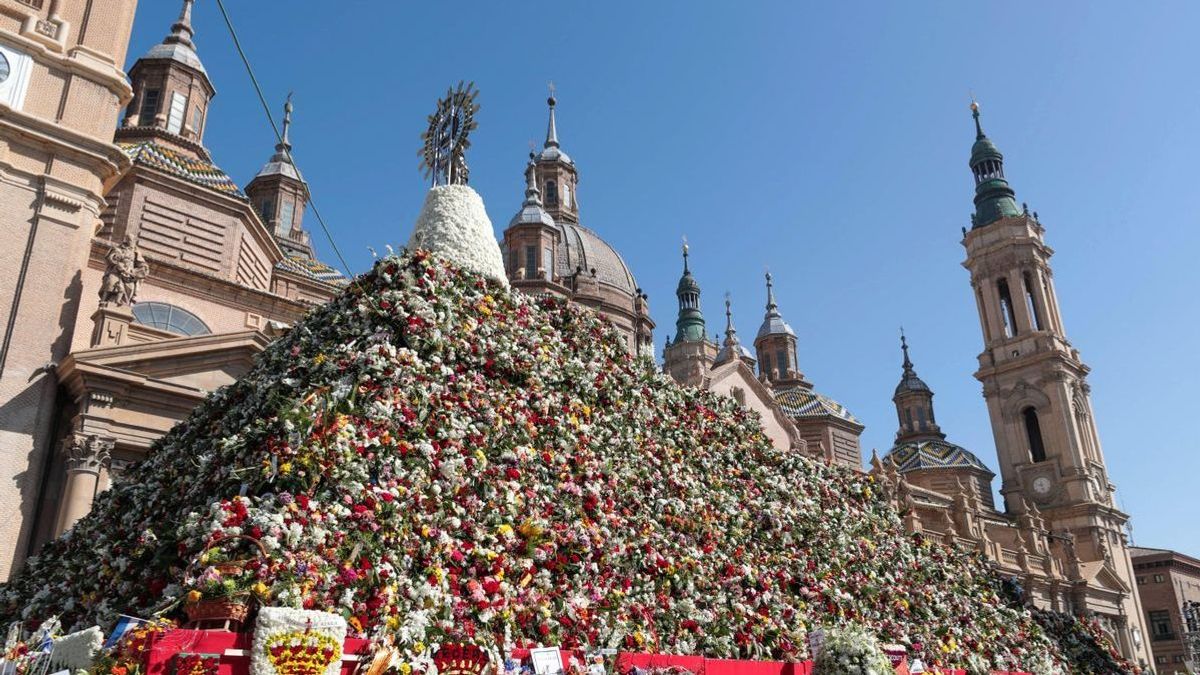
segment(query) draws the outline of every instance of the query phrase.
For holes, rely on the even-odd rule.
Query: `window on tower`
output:
[[[191,126],[197,138],[201,137],[202,135],[204,120],[204,110],[200,105],[195,105],[193,108],[192,122]]]
[[[536,245],[527,245],[525,248],[525,279],[536,279],[538,276],[537,272],[538,266],[537,262],[538,248]]]
[[[171,133],[177,134],[181,133],[184,121],[187,104],[187,97],[179,92],[173,92],[171,102],[168,118],[167,130]]]
[[[1035,287],[1030,273],[1026,271],[1023,275],[1023,280],[1028,311],[1030,315],[1034,330],[1043,330],[1043,324],[1038,306],[1033,291]]]
[[[552,181],[546,181],[545,186],[545,200],[548,205],[557,205],[558,201],[558,192],[556,182],[551,180]]]
[[[1031,406],[1024,409],[1022,413],[1028,440],[1031,458],[1033,462],[1042,462],[1046,460],[1046,455],[1038,415],[1036,409]]]
[[[562,187],[563,205],[568,208],[571,208],[571,189],[569,183],[565,183]]]
[[[761,355],[761,373],[770,378],[772,374],[770,354],[764,351]]]
[[[922,431],[927,430],[927,422],[925,409],[922,407],[917,408],[918,418],[918,428]]]
[[[260,215],[265,222],[269,224],[270,220],[274,217],[274,202],[270,199],[264,199],[260,204]]]
[[[791,369],[791,363],[786,350],[784,349],[779,349],[776,354],[776,362],[779,369],[779,373],[781,377],[785,376],[787,372]]]
[[[1010,338],[1015,336],[1017,332],[1015,312],[1007,279],[998,279],[997,286],[1004,331],[1005,337]]]
[[[553,253],[551,249],[547,247],[548,248],[543,248],[542,255],[544,270],[544,278],[549,281],[552,280],[553,260]]]
[[[143,92],[138,124],[140,126],[150,126],[154,124],[154,119],[157,114],[159,109],[161,92],[157,89],[148,89]]]
[[[286,200],[281,203],[280,212],[279,234],[286,235],[290,233],[292,229],[294,216],[294,201]]]

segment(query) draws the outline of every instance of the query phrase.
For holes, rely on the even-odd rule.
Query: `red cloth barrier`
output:
[[[170,675],[173,671],[173,658],[179,654],[202,654],[219,656],[218,675],[245,675],[249,674],[250,652],[252,645],[252,634],[210,630],[175,629],[152,637],[147,654],[145,675]],[[348,638],[344,641],[341,675],[351,675],[359,663],[360,658],[367,657],[366,650],[370,643],[364,639]]]
[[[176,629],[151,637],[144,675],[173,675],[173,658],[180,654],[195,654],[216,655],[220,657],[217,675],[248,675],[252,634],[210,630]],[[812,662],[790,663],[767,661],[712,659],[690,656],[622,652],[617,655],[617,673],[624,675],[634,668],[649,669],[681,668],[697,675],[812,675]],[[344,644],[341,675],[351,675],[361,662],[370,659],[370,643],[364,639],[347,638]],[[573,655],[586,666],[583,653],[559,650],[564,669],[568,668]],[[510,657],[522,661],[529,659],[529,649],[513,649]],[[1020,671],[993,671],[993,675],[1031,675]],[[941,670],[942,675],[967,675],[965,670]]]

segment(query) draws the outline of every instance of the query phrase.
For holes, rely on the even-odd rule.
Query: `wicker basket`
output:
[[[246,620],[250,611],[250,606],[243,597],[235,597],[233,598],[205,599],[193,603],[186,604],[184,609],[187,615],[189,624],[199,627],[208,624],[218,623],[225,624],[236,622],[240,624]]]

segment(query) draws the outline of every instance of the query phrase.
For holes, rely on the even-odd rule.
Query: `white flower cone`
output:
[[[434,186],[428,193],[408,244],[409,249],[423,248],[451,261],[463,268],[480,274],[508,286],[501,253],[481,197],[467,185]]]

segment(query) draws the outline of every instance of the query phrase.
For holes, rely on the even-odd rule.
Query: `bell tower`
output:
[[[982,130],[978,103],[971,104],[977,135],[968,161],[976,184],[971,230],[964,230],[965,263],[978,309],[984,343],[975,377],[982,383],[998,454],[1006,511],[1023,513],[1027,503],[1036,504],[1053,535],[1072,542],[1085,572],[1070,593],[1075,612],[1093,611],[1111,619],[1110,626],[1123,652],[1134,660],[1150,658],[1144,644],[1145,630],[1124,534],[1128,516],[1117,509],[1093,417],[1087,380],[1089,369],[1065,334],[1049,261],[1054,252],[1044,241],[1045,228],[1027,207],[1018,207],[1004,172],[1003,155]]]
[[[291,152],[290,130],[294,108],[290,93],[284,106],[281,140],[275,147],[275,152],[259,172],[245,188],[246,195],[283,250],[288,254],[311,259],[314,255],[309,233],[303,227],[303,220],[308,201],[308,186],[295,164]]]
[[[663,370],[677,382],[689,386],[702,386],[718,352],[718,345],[707,337],[705,320],[700,307],[701,288],[689,268],[689,247],[684,243],[683,250],[684,270],[676,290],[679,306],[674,341],[669,341],[664,350],[664,361]]]

